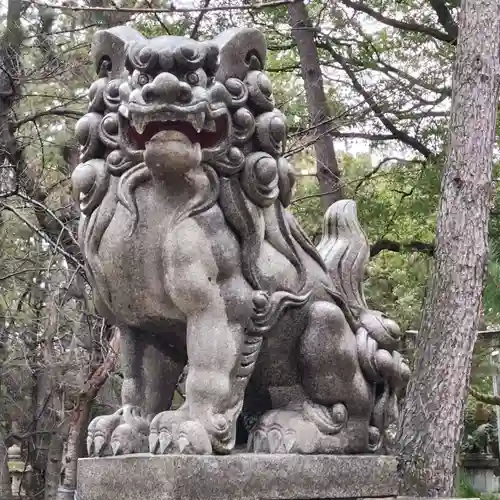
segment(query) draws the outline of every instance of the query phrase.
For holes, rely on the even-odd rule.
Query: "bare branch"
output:
[[[13,124],[14,130],[16,130],[23,125],[29,122],[33,122],[43,117],[48,116],[61,116],[77,120],[83,116],[83,113],[76,110],[56,109],[49,109],[51,110],[41,111],[31,115],[29,115],[19,120]]]
[[[171,33],[168,27],[162,20],[156,11],[155,13],[154,11],[154,16],[157,21],[162,27],[165,31],[167,35],[171,35]],[[149,8],[153,9],[151,2],[148,0],[146,0],[146,4],[147,4]]]
[[[469,387],[469,394],[476,399],[476,400],[489,405],[500,405],[500,396],[491,394],[483,393],[477,391],[471,387]]]
[[[344,132],[333,130],[331,133],[332,136],[337,138],[358,139],[362,139],[371,141],[375,141],[379,142],[393,140],[399,140],[394,134],[375,134],[359,132]]]
[[[420,33],[428,35],[438,40],[449,43],[456,46],[456,37],[449,34],[425,25],[414,22],[405,22],[390,18],[384,15],[380,12],[370,7],[364,3],[351,0],[340,0],[343,4],[357,11],[363,12],[369,15],[378,21],[389,26],[399,29],[407,31]]]
[[[458,37],[458,26],[451,14],[444,0],[429,0],[430,4],[436,13],[439,21],[448,34],[456,40]]]
[[[370,257],[372,258],[385,250],[393,252],[419,252],[430,256],[434,255],[435,246],[434,244],[417,241],[412,241],[406,243],[384,239],[376,242],[370,247]]]
[[[206,10],[201,10],[195,21],[193,28],[189,37],[196,40],[198,36],[198,32],[203,18],[206,12]],[[207,9],[211,0],[205,0],[204,2],[203,9]]]
[[[77,269],[83,269],[83,267],[77,259],[72,255],[65,250],[61,246],[57,244],[48,236],[44,232],[40,230],[24,216],[15,208],[5,203],[1,202],[0,205],[0,209],[4,209],[12,213],[17,217],[23,222],[33,231],[51,246],[57,252],[61,253],[64,257],[70,261],[75,265]]]
[[[27,268],[29,269],[24,269],[13,272],[6,275],[0,276],[0,281],[3,281],[22,274],[32,272],[39,272],[45,270],[41,268],[35,269],[37,268]]]
[[[297,0],[275,0],[269,2],[245,5],[231,5],[200,8],[188,8],[171,6],[162,8],[139,8],[117,7],[96,7],[69,5],[59,5],[51,3],[38,1],[34,0],[31,4],[41,7],[49,8],[66,11],[79,11],[102,12],[116,12],[139,13],[179,13],[202,12],[209,12],[235,10],[259,11],[268,8],[272,8],[297,3]]]
[[[422,154],[424,157],[429,158],[433,156],[432,151],[414,137],[410,136],[405,132],[397,128],[392,121],[388,118],[374,99],[372,94],[365,89],[361,84],[353,70],[342,55],[335,50],[331,44],[326,41],[320,43],[321,47],[327,50],[332,56],[336,62],[338,62],[351,81],[354,88],[364,99],[375,115],[386,128],[398,139],[402,142],[410,146]]]

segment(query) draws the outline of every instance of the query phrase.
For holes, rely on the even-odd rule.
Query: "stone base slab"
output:
[[[227,456],[159,455],[142,454],[113,457],[80,459],[78,463],[78,477],[77,500],[294,500],[352,498],[393,498],[398,495],[399,483],[396,458],[387,456],[349,455],[340,456],[330,455],[278,455],[241,453]]]

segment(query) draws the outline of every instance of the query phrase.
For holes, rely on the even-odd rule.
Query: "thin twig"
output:
[[[73,262],[78,269],[83,269],[83,267],[80,263],[75,257],[59,246],[54,243],[51,238],[41,231],[25,217],[15,208],[5,203],[0,202],[0,209],[4,209],[12,213],[28,226],[32,230],[39,236],[44,240],[57,251],[61,253],[65,257]]]
[[[117,8],[111,7],[96,7],[65,5],[59,5],[51,3],[39,1],[33,1],[32,4],[39,7],[57,9],[57,10],[78,11],[105,12],[144,13],[176,13],[207,12],[237,10],[244,10],[255,11],[297,3],[300,0],[277,0],[268,2],[249,5],[238,5],[220,6],[201,8],[188,8],[171,6],[163,8],[135,8],[121,7]]]
[[[75,238],[70,228],[50,209],[45,205],[34,199],[28,196],[18,192],[18,196],[24,200],[35,205],[40,209],[48,213],[61,227],[62,232],[66,231],[70,237],[71,241],[76,245],[79,245]],[[59,240],[61,236],[60,234]]]
[[[29,122],[33,122],[38,119],[43,117],[50,116],[61,116],[77,120],[83,116],[83,112],[75,110],[59,109],[49,109],[51,110],[41,111],[24,117],[19,120],[13,124],[14,129],[17,130],[21,126]]]
[[[44,269],[42,268],[28,268],[30,269],[25,269],[19,270],[3,276],[0,276],[0,281],[4,281],[5,280],[16,276],[22,274],[30,272],[37,272],[44,271]]]
[[[191,39],[197,39],[199,29],[203,18],[206,12],[206,10],[201,10],[195,22],[192,30],[190,36]],[[211,0],[205,0],[204,2],[203,9],[207,9]]]

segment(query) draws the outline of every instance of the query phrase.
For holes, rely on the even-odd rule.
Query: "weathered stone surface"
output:
[[[91,456],[151,452],[157,454],[229,454],[234,448],[239,415],[250,416],[248,449],[260,453],[347,454],[379,451],[387,440],[391,423],[397,422],[398,399],[409,377],[409,368],[397,350],[401,332],[395,322],[368,307],[363,294],[362,282],[369,255],[369,245],[357,220],[355,203],[349,199],[337,202],[326,212],[323,238],[316,249],[288,210],[296,176],[284,153],[287,137],[286,118],[275,106],[271,82],[265,73],[266,43],[264,35],[253,27],[233,28],[206,42],[174,36],[147,38],[128,25],[97,32],[91,49],[97,76],[89,90],[88,111],[76,125],[76,135],[81,145],[81,161],[71,176],[81,206],[79,240],[98,311],[120,329],[123,380],[122,406],[114,415],[98,416],[89,426],[87,447]],[[171,404],[177,381],[187,363],[186,403],[174,411]]]
[[[116,457],[80,459],[78,471],[78,500],[284,500],[373,497],[395,497],[398,492],[397,460],[393,457],[383,456],[352,456],[318,455],[312,456],[295,454],[281,455],[255,454],[237,454],[226,456],[177,455],[152,456],[146,453]]]
[[[402,496],[398,496],[396,500],[423,500],[431,497],[422,497]],[[455,497],[440,497],[439,496],[440,500],[459,500]],[[480,498],[474,497],[470,497],[466,500],[480,500]],[[465,500],[465,497],[464,499],[461,500]]]

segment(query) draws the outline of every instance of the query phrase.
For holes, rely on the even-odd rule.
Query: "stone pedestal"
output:
[[[484,454],[479,453],[475,454],[469,454],[464,457],[462,461],[462,466],[465,474],[469,479],[475,490],[479,492],[490,493],[498,492],[500,484],[498,475],[499,471],[499,464],[498,460],[491,456]]]
[[[283,455],[249,454],[242,453],[228,456],[152,455],[144,454],[92,459],[79,459],[77,500],[291,500],[351,498],[384,498],[397,496],[399,486],[396,458],[387,456]]]

